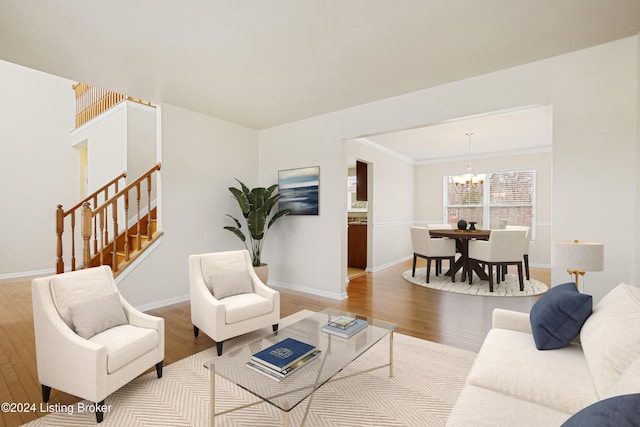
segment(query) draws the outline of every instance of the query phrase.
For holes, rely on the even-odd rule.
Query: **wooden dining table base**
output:
[[[466,281],[469,268],[482,280],[488,280],[488,275],[477,262],[470,266],[468,255],[469,239],[489,240],[490,230],[476,230],[436,229],[428,231],[432,237],[443,237],[456,239],[456,249],[461,255],[445,274],[452,277],[462,269],[461,281]]]

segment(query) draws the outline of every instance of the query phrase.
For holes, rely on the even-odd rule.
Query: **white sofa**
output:
[[[620,284],[607,294],[595,307],[583,325],[578,338],[565,347],[552,350],[538,350],[534,342],[529,314],[497,309],[493,313],[493,326],[485,339],[446,426],[517,426],[521,427],[560,426],[574,414],[596,402],[615,396],[640,393],[640,288],[626,284]]]

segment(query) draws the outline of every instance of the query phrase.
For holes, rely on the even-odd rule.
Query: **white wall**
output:
[[[260,132],[260,182],[274,182],[278,169],[321,164],[320,216],[311,218],[294,218],[278,237],[276,250],[269,252],[272,277],[280,282],[298,285],[332,295],[342,295],[344,271],[344,234],[346,161],[342,145],[342,139],[427,125],[470,115],[533,105],[553,105],[553,186],[552,239],[573,239],[601,241],[606,245],[606,268],[604,272],[588,274],[596,301],[620,281],[633,281],[632,264],[637,257],[635,241],[630,241],[639,220],[636,211],[636,148],[638,141],[638,36],[541,61],[420,91],[269,129]],[[555,284],[566,279],[566,274],[553,269],[552,279]],[[617,224],[631,224],[630,228],[599,226],[613,221]]]
[[[125,101],[124,104],[127,109],[127,176],[127,182],[131,182],[139,177],[153,166],[157,162],[156,143],[157,139],[156,134],[156,109],[152,107],[129,101]]]
[[[553,95],[554,114],[553,199],[553,226],[552,239],[557,240],[578,240],[604,242],[605,248],[605,271],[586,274],[585,292],[593,294],[596,301],[621,281],[639,284],[633,263],[637,256],[638,246],[635,240],[629,239],[629,235],[634,235],[640,217],[635,210],[637,193],[635,182],[638,134],[638,89],[638,36],[560,57],[548,72],[553,85],[549,89]],[[563,269],[552,269],[554,283],[567,282],[569,277]]]
[[[535,214],[536,234],[530,248],[529,257],[531,265],[550,268],[550,259],[552,208],[552,153],[551,148],[543,152],[492,158],[480,158],[472,160],[473,171],[477,173],[486,173],[505,170],[534,169],[536,173],[536,209]],[[416,206],[415,217],[416,223],[423,226],[430,223],[440,223],[444,222],[443,213],[443,176],[463,173],[466,169],[467,161],[455,161],[420,165],[416,166]]]
[[[74,146],[78,141],[86,142],[88,161],[88,176],[87,195],[91,194],[123,172],[127,170],[127,108],[119,107],[88,123],[71,134],[71,142]]]
[[[160,176],[162,184],[160,197],[162,230],[165,234],[159,247],[119,283],[120,290],[128,301],[137,306],[148,308],[188,299],[188,256],[193,254],[244,248],[239,240],[221,227],[226,224],[225,213],[236,213],[236,202],[229,196],[228,187],[236,184],[235,177],[252,186],[257,184],[257,131],[245,127],[190,111],[173,105],[162,104],[159,111],[161,115],[162,165]]]
[[[74,127],[75,113],[74,94],[71,81],[6,62],[0,60],[0,160],[0,198],[2,206],[0,225],[0,279],[19,276],[25,273],[54,272],[56,258],[55,211],[58,204],[69,207],[80,199],[80,162],[78,152],[69,145],[69,131]]]
[[[111,109],[72,132],[70,136],[71,145],[75,146],[82,145],[87,148],[88,156],[88,195],[107,183],[124,171],[128,172],[126,182],[131,182],[139,177],[154,165],[157,159],[156,146],[156,112],[155,108],[130,101],[122,101]]]

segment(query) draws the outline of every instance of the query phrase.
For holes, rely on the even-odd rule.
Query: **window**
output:
[[[487,174],[484,182],[475,186],[461,186],[454,183],[453,176],[444,176],[444,210],[445,222],[456,224],[461,218],[468,222],[473,221],[477,223],[476,228],[504,229],[506,225],[522,225],[531,227],[532,238],[535,238],[535,170],[518,170],[516,171],[504,171]]]

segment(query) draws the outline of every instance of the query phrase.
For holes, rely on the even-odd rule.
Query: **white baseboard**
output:
[[[184,302],[190,300],[190,294],[184,295],[159,301],[154,302],[137,306],[135,308],[143,312],[159,308],[165,307],[170,305]]]
[[[50,269],[46,269],[30,271],[5,274],[0,274],[0,280],[6,280],[25,279],[31,277],[52,275],[56,273],[55,267]]]
[[[387,268],[406,261],[412,259],[412,255],[408,256],[404,257],[385,263],[371,268],[366,270],[369,271],[374,272],[374,273]]]
[[[275,288],[281,288],[299,292],[337,300],[343,300],[348,298],[347,294],[346,292],[342,293],[328,292],[316,289],[303,286],[295,285],[287,283],[270,280],[268,282],[268,286]]]

